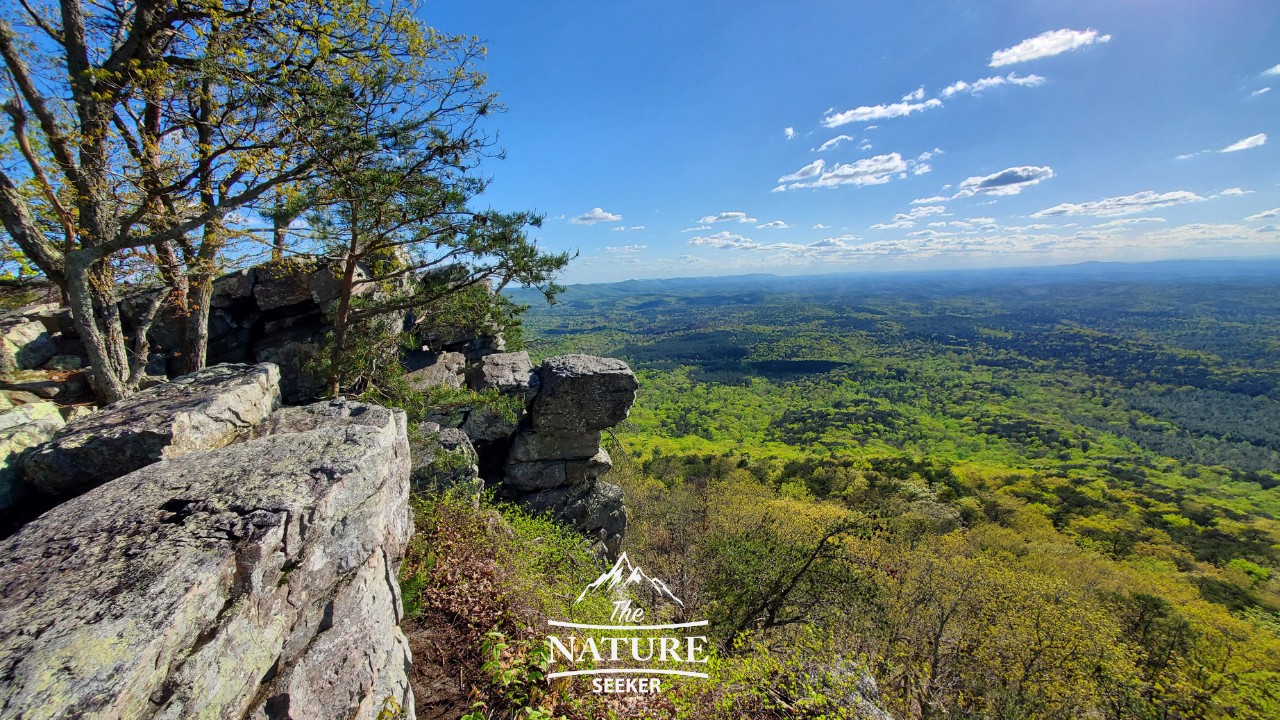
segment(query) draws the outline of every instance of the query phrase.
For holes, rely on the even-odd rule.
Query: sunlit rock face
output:
[[[212,450],[198,450],[162,460],[105,483],[43,514],[0,545],[0,717],[191,718],[371,718],[391,702],[414,711],[407,675],[411,655],[398,625],[402,614],[396,573],[413,526],[408,504],[410,460],[404,413],[360,404],[338,407],[323,403],[318,407],[285,409],[259,426],[257,437]]]

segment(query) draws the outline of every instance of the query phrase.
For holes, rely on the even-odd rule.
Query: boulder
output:
[[[568,434],[602,430],[617,424],[626,418],[634,399],[638,385],[634,374],[624,361],[615,359],[576,354],[548,358],[539,368],[538,375],[541,386],[530,408],[534,430]]]
[[[459,427],[474,441],[480,443],[491,443],[507,439],[516,431],[519,421],[519,417],[489,405],[481,404],[470,409]]]
[[[283,260],[268,262],[253,268],[255,281],[251,290],[259,308],[264,311],[312,301],[311,278],[317,268],[317,264],[314,260],[292,258]]]
[[[535,512],[542,512],[570,525],[588,537],[602,544],[609,559],[615,559],[619,551],[627,522],[627,515],[621,488],[609,483],[596,481],[587,484],[556,488],[548,491],[531,494],[518,499],[523,506]]]
[[[600,449],[601,431],[591,431],[575,434],[563,434],[548,432],[529,431],[525,430],[516,435],[511,447],[509,462],[518,463],[556,459],[584,459],[594,457]]]
[[[569,486],[583,486],[594,482],[612,467],[611,459],[605,450],[595,447],[593,456],[574,460],[557,460],[509,463],[504,468],[503,486],[505,494],[537,492]]]
[[[214,308],[224,308],[232,306],[253,297],[253,290],[255,282],[255,273],[253,269],[244,269],[224,274],[213,281],[213,293],[210,305]]]
[[[21,309],[22,316],[30,320],[41,322],[50,335],[61,333],[68,334],[75,332],[75,325],[69,309],[56,302],[51,302],[25,307]]]
[[[323,265],[311,274],[308,283],[312,299],[317,304],[322,305],[339,299],[342,289],[341,266],[336,263]],[[357,283],[352,290],[352,296],[360,296],[370,293],[374,288],[374,283]],[[356,266],[354,273],[353,280],[357,282],[366,279],[368,275],[363,268]]]
[[[77,355],[55,355],[42,365],[42,368],[47,370],[64,371],[79,370],[85,366],[85,359]]]
[[[337,423],[304,432],[276,435],[162,460],[60,505],[0,543],[0,717],[168,718],[284,718],[318,720],[376,717],[393,700],[414,715],[407,674],[412,658],[398,624],[403,613],[396,577],[413,526],[408,504],[408,452],[403,413],[393,412],[384,426]]]
[[[0,377],[0,387],[8,391],[19,391],[33,394],[45,399],[64,399],[84,395],[89,387],[83,371],[56,371],[22,370],[6,374]]]
[[[68,425],[45,444],[30,453],[25,463],[27,481],[46,494],[61,496],[74,495],[162,459],[226,445],[266,419],[280,404],[279,371],[275,365],[265,363],[254,366],[240,365],[216,365],[138,393]]]
[[[9,407],[0,413],[0,516],[7,516],[25,493],[25,488],[21,480],[22,464],[26,450],[46,441],[65,425],[58,405],[48,402],[37,402]],[[0,526],[7,524],[0,520]]]
[[[505,466],[502,482],[504,494],[519,493],[533,493],[565,487],[569,484],[566,474],[564,461],[546,461],[542,462],[510,463]]]
[[[324,389],[324,379],[315,372],[313,364],[320,351],[320,346],[315,343],[292,340],[278,345],[260,345],[256,352],[256,358],[259,362],[274,364],[280,369],[280,384],[281,396],[284,402],[292,404],[306,403],[315,400]]]
[[[435,362],[421,369],[407,374],[406,378],[411,388],[419,390],[442,385],[450,387],[459,388],[463,386],[463,374],[466,363],[466,358],[463,354],[455,352],[442,352],[437,357]]]
[[[483,487],[478,468],[478,456],[467,434],[455,428],[440,428],[432,423],[418,426],[423,438],[411,443],[412,470],[411,481],[414,492],[448,493],[467,500],[478,506]]]
[[[28,370],[40,367],[57,353],[57,349],[44,323],[34,320],[26,320],[0,329],[0,372],[6,373],[21,370]]]
[[[526,401],[532,400],[538,391],[539,381],[526,351],[511,353],[497,353],[484,356],[468,372],[468,385],[475,390],[483,390],[494,388],[505,394],[523,396]]]

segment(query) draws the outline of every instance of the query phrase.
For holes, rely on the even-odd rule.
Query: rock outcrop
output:
[[[23,501],[28,492],[27,486],[22,481],[23,462],[29,449],[46,441],[65,425],[60,409],[55,403],[39,401],[16,405],[4,396],[0,396],[0,443],[0,533],[8,533],[21,520],[15,514],[17,508]]]
[[[263,436],[212,450],[193,451],[160,460],[59,505],[0,544],[0,716],[31,718],[289,718],[313,720],[371,718],[393,703],[414,712],[406,672],[410,662],[407,642],[397,626],[402,614],[397,581],[398,566],[412,529],[408,505],[409,455],[404,413],[363,404],[326,404],[277,412],[257,432]]]
[[[0,329],[0,373],[8,373],[17,370],[28,370],[37,368],[57,354],[57,349],[44,323],[34,320],[24,320]]]
[[[601,432],[625,419],[633,403],[638,385],[632,370],[621,360],[583,355],[565,355],[547,359],[536,371],[537,383],[529,382],[534,394],[528,406],[528,414],[512,438],[499,493],[538,511],[546,511],[600,543],[607,557],[617,556],[627,520],[621,489],[600,479],[613,465],[608,453],[601,447]],[[527,392],[531,388],[509,382],[513,392]],[[476,373],[479,378],[490,377],[485,373]]]
[[[196,451],[224,446],[265,420],[280,404],[280,373],[276,366],[266,363],[255,366],[239,365],[218,365],[146,390],[69,424],[43,445],[29,453],[25,461],[25,478],[35,489],[50,496],[67,497],[161,460]]]

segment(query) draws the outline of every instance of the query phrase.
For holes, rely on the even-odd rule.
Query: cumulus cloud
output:
[[[944,98],[949,98],[962,93],[977,95],[990,88],[1005,85],[1032,87],[1039,86],[1045,82],[1045,77],[1033,74],[1019,77],[1016,73],[1011,73],[1006,76],[994,76],[980,79],[972,83],[962,81],[958,81],[943,89],[940,94]]]
[[[756,226],[757,229],[785,229],[790,227],[786,222],[779,220],[761,224]]]
[[[688,241],[690,245],[710,247],[720,249],[754,249],[760,247],[760,244],[744,236],[725,231],[706,236],[695,236]]]
[[[823,152],[836,147],[842,142],[847,141],[853,141],[854,137],[842,134],[828,140],[823,143],[817,148],[816,152]]]
[[[599,207],[597,207],[583,214],[569,219],[568,222],[572,224],[585,225],[593,225],[606,222],[617,222],[622,220],[622,216],[608,212]]]
[[[1238,187],[1233,187],[1222,191],[1214,197],[1222,197],[1241,196],[1253,193],[1255,191],[1249,190],[1245,190]]]
[[[923,100],[925,96],[924,87],[920,86],[914,91],[905,95],[900,99],[904,102],[914,102]]]
[[[1235,152],[1248,149],[1256,148],[1265,145],[1267,138],[1266,133],[1259,133],[1236,142],[1218,151],[1224,153]]]
[[[611,229],[612,231],[617,232],[639,231],[645,229],[645,226],[641,225],[635,226],[619,226]]]
[[[1277,65],[1262,72],[1261,74],[1265,76],[1280,76],[1280,64]]]
[[[1097,201],[1076,204],[1065,203],[1034,213],[1030,217],[1039,218],[1062,216],[1079,216],[1112,217],[1139,213],[1161,208],[1201,201],[1208,199],[1189,191],[1174,191],[1166,193],[1158,193],[1151,191],[1143,191],[1132,195],[1112,197]]]
[[[786,139],[790,140],[795,137],[796,133],[793,127],[786,127],[783,131]]]
[[[817,159],[794,172],[783,176],[778,179],[778,182],[782,184],[796,182],[820,175],[825,165],[824,159]]]
[[[1105,43],[1112,39],[1110,35],[1103,35],[1092,29],[1078,31],[1065,28],[1046,32],[1023,41],[1009,48],[994,52],[989,63],[990,67],[999,67],[1054,56],[1097,43]]]
[[[820,223],[818,223],[814,225],[813,224],[812,229],[829,229],[830,226]]]
[[[722,222],[729,222],[750,223],[757,222],[757,218],[748,216],[746,213],[738,211],[720,212],[716,215],[705,216],[699,219],[698,223],[706,225]]]
[[[860,186],[883,184],[899,177],[906,177],[908,172],[920,164],[918,159],[906,160],[898,152],[861,159],[851,163],[836,164],[827,169],[823,169],[816,177],[784,185],[790,189],[813,187],[836,187],[849,184]]]
[[[884,119],[907,116],[913,113],[935,108],[942,106],[942,102],[936,98],[915,102],[905,100],[895,103],[870,106],[862,106],[839,113],[830,112],[823,118],[822,123],[825,127],[833,128],[856,122],[869,122]]]
[[[934,196],[926,198],[920,198],[912,200],[911,204],[915,205],[924,204],[932,204],[946,201],[952,198],[942,196]]]
[[[1153,217],[1142,217],[1140,218],[1125,218],[1112,220],[1093,226],[1096,229],[1105,229],[1155,223],[1163,223],[1167,221],[1163,218]]]
[[[1280,218],[1280,208],[1273,209],[1257,213],[1244,218],[1247,221],[1254,221],[1275,218]]]
[[[1009,168],[987,176],[978,176],[970,177],[961,182],[955,198],[966,198],[981,194],[997,196],[1017,195],[1024,189],[1054,177],[1054,172],[1050,166],[1022,166]]]
[[[640,252],[647,249],[647,245],[641,244],[632,244],[634,245],[616,246],[610,246],[604,248],[607,252],[617,254],[632,254]]]
[[[876,230],[906,229],[914,227],[914,222],[909,220],[901,220],[890,223],[879,223],[871,225],[869,229]]]

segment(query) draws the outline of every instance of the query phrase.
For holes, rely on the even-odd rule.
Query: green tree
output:
[[[317,149],[316,188],[308,220],[340,280],[329,365],[329,390],[336,395],[341,389],[341,370],[353,328],[412,310],[419,315],[429,314],[445,300],[487,284],[497,293],[511,283],[538,288],[550,301],[561,289],[553,280],[570,259],[569,253],[544,253],[527,234],[526,228],[540,226],[541,217],[531,212],[502,212],[472,209],[469,204],[487,185],[474,171],[489,144],[477,123],[497,109],[495,96],[485,88],[485,75],[475,67],[484,50],[474,38],[448,37],[430,31],[409,46],[415,51],[403,60],[385,64],[375,77],[345,86],[344,101],[332,108],[331,129]]]

